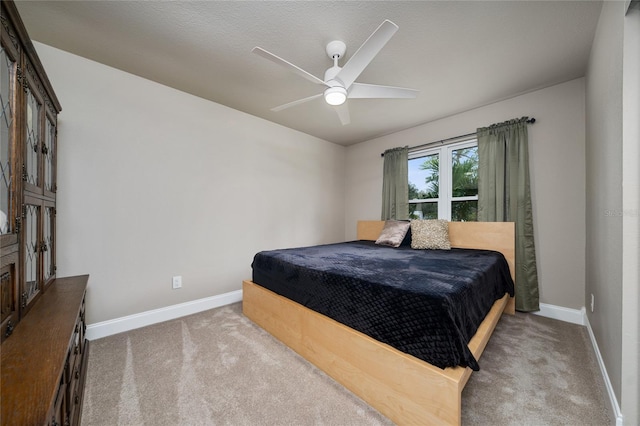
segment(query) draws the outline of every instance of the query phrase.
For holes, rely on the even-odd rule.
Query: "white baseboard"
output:
[[[227,293],[205,298],[148,311],[136,314],[88,325],[86,333],[87,339],[92,340],[162,322],[226,305],[242,301],[242,290],[238,290]]]
[[[585,325],[585,318],[584,307],[582,310],[567,308],[559,306],[541,303],[539,304],[540,310],[531,313],[538,315],[571,323],[581,325]]]
[[[607,372],[605,365],[598,347],[596,339],[587,317],[585,308],[583,308],[585,322],[596,356],[605,384],[610,400],[611,406],[613,410],[616,422],[616,426],[623,426],[623,416]]]

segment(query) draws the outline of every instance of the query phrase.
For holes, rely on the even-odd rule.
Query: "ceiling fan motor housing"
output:
[[[329,86],[324,92],[325,101],[330,105],[336,106],[344,103],[347,99],[348,93],[344,84],[340,79],[336,77],[342,69],[337,63],[340,56],[344,54],[346,47],[344,43],[339,41],[332,41],[327,46],[327,52],[334,61],[334,66],[327,69],[324,75],[324,81],[327,86]]]

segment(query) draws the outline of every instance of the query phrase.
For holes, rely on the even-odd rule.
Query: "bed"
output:
[[[249,280],[243,282],[243,311],[245,315],[350,390],[397,424],[459,424],[461,420],[461,393],[472,371],[473,363],[461,362],[468,367],[461,366],[442,368],[426,361],[419,352],[416,357],[373,338],[366,334],[282,296]],[[513,279],[514,249],[514,223],[461,223],[451,222],[449,226],[449,236],[452,247],[493,250],[503,254]],[[514,312],[514,299],[506,294],[492,304],[466,348],[474,361],[479,358],[501,314]],[[358,240],[375,241],[384,226],[384,221],[359,221],[358,226]],[[256,282],[268,280],[264,277],[259,277]]]

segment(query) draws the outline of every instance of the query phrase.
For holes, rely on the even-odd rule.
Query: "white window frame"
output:
[[[475,138],[436,147],[417,149],[408,153],[409,160],[436,154],[439,156],[439,191],[438,198],[422,199],[409,200],[409,204],[419,204],[431,202],[438,202],[438,218],[442,219],[451,220],[451,208],[452,202],[459,201],[469,201],[478,200],[478,196],[452,197],[452,175],[450,172],[452,168],[453,151],[466,148],[477,147],[477,140]]]

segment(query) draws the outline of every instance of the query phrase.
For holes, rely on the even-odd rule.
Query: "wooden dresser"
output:
[[[0,425],[75,425],[80,423],[81,411],[89,343],[85,338],[85,297],[88,275],[56,279],[15,329],[12,336],[1,344],[1,412]]]

